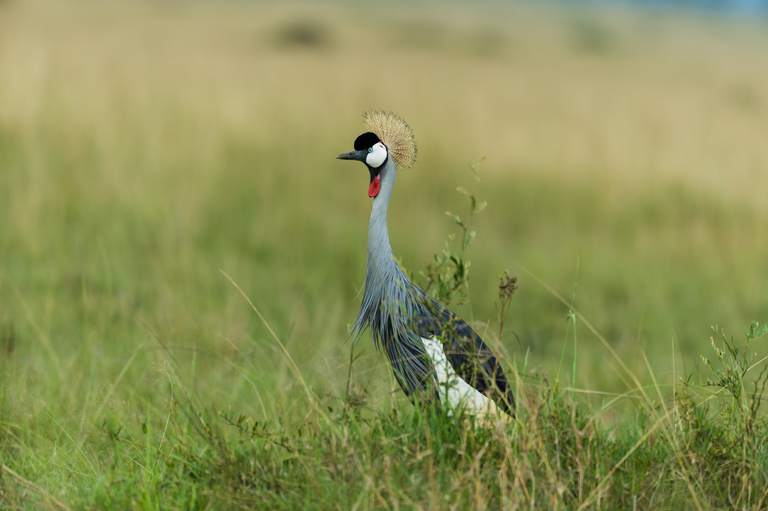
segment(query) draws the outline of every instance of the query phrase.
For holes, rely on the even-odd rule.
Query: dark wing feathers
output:
[[[442,338],[445,355],[457,374],[470,385],[493,400],[501,409],[513,415],[515,404],[512,392],[502,368],[493,353],[468,324],[417,286],[412,285],[408,310],[401,316],[381,301],[368,319],[375,345],[384,351],[389,360],[398,383],[405,393],[413,400],[425,401],[439,408],[440,404],[434,379],[434,369],[420,338]]]
[[[443,346],[447,359],[458,375],[470,385],[493,400],[501,409],[510,414],[514,413],[515,404],[513,394],[501,366],[493,353],[474,330],[465,322],[448,309],[435,301],[435,309],[429,316],[422,319],[418,325],[419,332],[422,337],[439,336],[443,341]]]
[[[377,330],[378,334],[378,340],[389,360],[398,383],[408,397],[439,405],[439,400],[436,387],[433,385],[432,366],[431,362],[421,346],[420,340],[409,338],[417,334],[409,330],[395,332],[396,326],[387,318],[383,318]]]

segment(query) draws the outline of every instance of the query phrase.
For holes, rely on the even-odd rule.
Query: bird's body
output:
[[[414,400],[444,405],[450,411],[462,408],[470,415],[481,416],[501,410],[511,415],[514,410],[514,399],[505,376],[495,356],[470,326],[408,279],[394,259],[389,240],[387,225],[387,210],[398,167],[409,167],[415,158],[415,147],[410,129],[403,121],[394,115],[375,112],[366,115],[369,132],[362,135],[355,141],[355,151],[338,155],[339,159],[352,159],[365,162],[371,176],[368,195],[374,198],[369,227],[367,268],[362,305],[351,335],[355,340],[369,327],[376,347],[385,352],[398,382],[405,393]]]

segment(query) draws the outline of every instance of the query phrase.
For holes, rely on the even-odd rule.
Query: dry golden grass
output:
[[[163,5],[146,4],[89,6],[34,2],[8,2],[3,5],[0,96],[2,125],[17,127],[29,138],[42,126],[64,119],[71,137],[81,130],[98,132],[98,144],[117,147],[128,133],[155,143],[158,155],[193,144],[200,158],[216,150],[218,138],[235,132],[260,144],[284,144],[288,135],[306,148],[344,147],[358,127],[360,112],[372,106],[398,110],[411,123],[426,154],[422,172],[439,154],[462,163],[484,154],[494,172],[552,173],[563,179],[590,179],[604,186],[647,185],[670,180],[736,198],[754,195],[768,180],[765,128],[768,117],[766,35],[758,23],[682,19],[670,14],[633,15],[614,8],[601,13],[520,4],[480,6],[471,16],[459,4],[440,7],[377,9],[371,5],[259,4],[249,6]],[[765,196],[753,199],[765,209]]]

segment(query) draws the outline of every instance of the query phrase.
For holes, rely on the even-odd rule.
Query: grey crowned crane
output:
[[[411,128],[398,116],[379,111],[364,114],[366,132],[355,139],[353,151],[337,155],[337,159],[360,161],[366,165],[370,176],[368,194],[373,200],[369,229],[367,267],[364,292],[359,314],[351,334],[354,343],[368,327],[378,350],[384,350],[399,385],[411,400],[446,407],[449,413],[461,408],[468,414],[481,418],[495,414],[506,420],[514,413],[515,403],[511,389],[496,357],[469,325],[419,287],[410,281],[393,258],[387,227],[387,211],[398,168],[407,170],[415,163],[416,147]]]

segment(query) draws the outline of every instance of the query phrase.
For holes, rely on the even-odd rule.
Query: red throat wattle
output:
[[[373,198],[377,196],[380,190],[381,183],[380,182],[380,175],[377,175],[371,183],[370,182],[368,193],[369,197]]]

